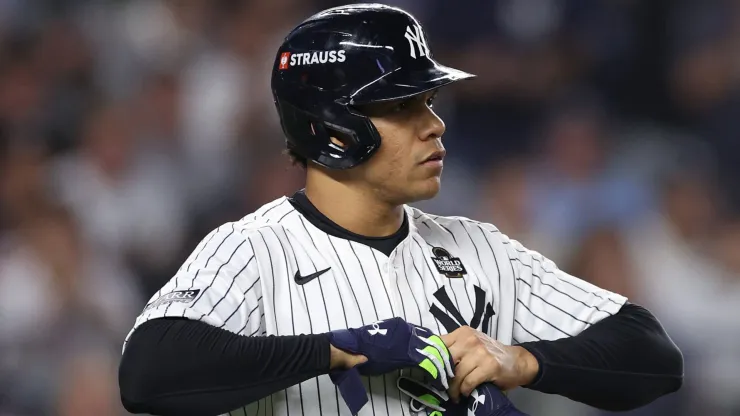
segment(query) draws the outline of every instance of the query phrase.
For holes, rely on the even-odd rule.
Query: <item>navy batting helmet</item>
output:
[[[408,98],[474,75],[438,64],[432,57],[425,34],[420,24],[412,15],[398,8],[376,4],[356,4],[328,9],[307,19],[290,32],[279,49],[273,69],[271,85],[274,99],[289,149],[298,155],[328,168],[345,169],[353,167],[368,159],[380,146],[380,135],[370,120],[355,109],[359,105]],[[331,137],[337,137],[342,143],[332,142]]]

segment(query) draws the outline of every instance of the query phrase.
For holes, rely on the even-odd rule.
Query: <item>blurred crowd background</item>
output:
[[[303,172],[289,166],[269,86],[270,72],[278,44],[290,28],[312,13],[340,3],[327,0],[0,0],[0,416],[121,416],[116,375],[122,341],[143,305],[209,230],[302,187]],[[398,0],[388,3],[408,8],[425,24],[437,59],[480,76],[445,90],[435,105],[448,126],[444,141],[449,151],[440,197],[417,205],[437,214],[467,216],[496,224],[504,232],[556,261],[562,269],[649,307],[662,321],[686,356],[685,388],[632,415],[740,415],[740,147],[740,42],[738,2],[707,0]],[[512,395],[520,407],[534,415],[601,415],[605,414],[564,399],[519,389]]]

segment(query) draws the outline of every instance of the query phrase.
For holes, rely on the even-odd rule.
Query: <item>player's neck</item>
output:
[[[402,206],[390,204],[380,200],[375,194],[368,190],[349,186],[340,182],[324,181],[318,186],[311,181],[307,181],[305,189],[306,196],[310,201],[322,214],[341,227],[353,233],[367,237],[383,237],[392,235],[399,230],[403,223],[404,213]]]

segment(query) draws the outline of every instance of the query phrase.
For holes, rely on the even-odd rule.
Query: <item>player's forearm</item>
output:
[[[319,375],[328,373],[330,365],[330,345],[327,337],[323,334],[279,337],[243,337],[201,322],[185,320],[155,319],[142,325],[132,335],[122,358],[119,373],[119,383],[122,402],[129,412],[179,416],[196,415],[202,416],[222,414],[253,402],[263,397]]]
[[[590,327],[577,336],[553,341],[539,341],[521,345],[533,353],[540,363],[540,373],[534,383],[528,387],[542,392],[561,395],[597,408],[616,411],[633,409],[643,406],[664,395],[678,390],[683,382],[683,359],[681,353],[665,332],[660,324],[650,312],[636,305],[628,304],[618,313]]]

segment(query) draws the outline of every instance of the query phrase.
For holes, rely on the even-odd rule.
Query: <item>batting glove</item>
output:
[[[354,354],[364,355],[368,360],[352,369],[332,371],[330,376],[339,389],[349,408],[355,415],[367,401],[367,395],[359,375],[372,376],[385,374],[395,370],[414,367],[423,369],[429,377],[431,385],[442,390],[449,387],[448,378],[454,378],[454,371],[449,352],[440,337],[425,328],[410,324],[397,317],[356,328],[328,332],[330,343],[336,348]]]
[[[466,400],[462,400],[458,403],[454,403],[445,392],[406,377],[400,377],[397,382],[400,391],[411,398],[410,405],[411,414],[427,416],[527,416],[526,414],[518,410],[503,392],[492,383],[485,383],[477,387]]]

